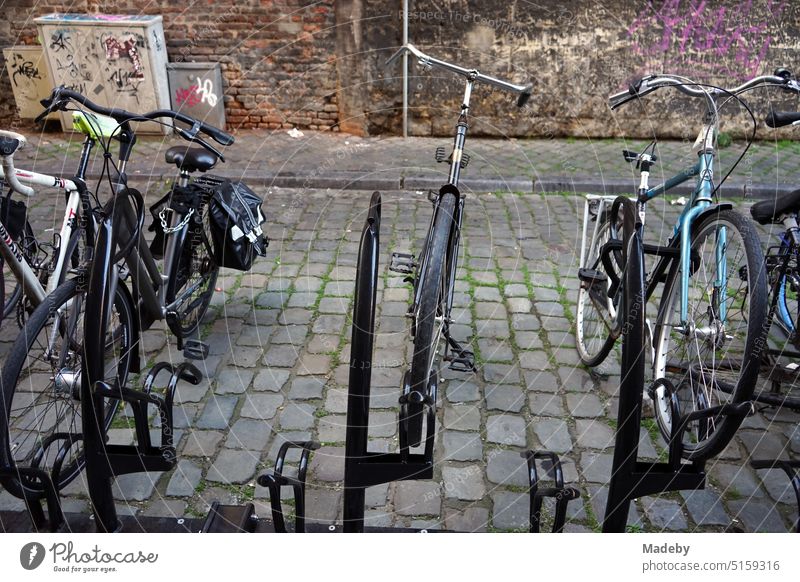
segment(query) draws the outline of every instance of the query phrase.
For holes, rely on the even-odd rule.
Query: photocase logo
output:
[[[20,552],[20,562],[23,568],[27,570],[33,570],[40,566],[45,557],[45,549],[43,545],[37,542],[30,542],[23,546]]]

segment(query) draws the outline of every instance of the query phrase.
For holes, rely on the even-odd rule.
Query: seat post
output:
[[[178,184],[180,187],[184,187],[188,186],[190,176],[189,172],[184,169],[181,169],[179,176]]]

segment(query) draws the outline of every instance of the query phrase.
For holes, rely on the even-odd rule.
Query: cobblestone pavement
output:
[[[283,132],[239,131],[236,135],[236,145],[224,149],[227,162],[218,166],[215,171],[223,175],[258,180],[265,186],[353,189],[412,190],[438,187],[447,174],[447,164],[435,164],[434,155],[437,146],[450,147],[451,138],[356,137],[327,132],[310,132],[295,140]],[[469,191],[482,192],[582,191],[623,193],[632,191],[638,185],[638,172],[622,160],[622,148],[640,151],[648,144],[644,141],[560,139],[536,140],[468,138],[466,149],[471,157],[461,185]],[[763,141],[755,143],[723,187],[723,195],[740,197],[746,185],[753,196],[769,196],[800,183],[800,143],[791,141]],[[80,137],[49,133],[38,135],[28,133],[32,146],[16,155],[18,167],[50,173],[58,170],[72,173],[80,148]],[[172,178],[173,172],[163,161],[163,152],[169,146],[186,143],[179,138],[141,137],[138,142],[128,174],[141,177]],[[659,162],[652,171],[652,183],[673,175],[696,160],[690,142],[664,141],[658,147]],[[716,176],[721,179],[743,151],[744,142],[734,142],[730,147],[720,149]],[[771,132],[763,137],[780,137],[780,132]],[[100,171],[96,163],[89,175]]]
[[[573,327],[583,198],[577,195],[472,193],[468,198],[462,260],[455,296],[455,336],[471,343],[478,357],[479,373],[470,376],[445,371],[437,416],[435,479],[377,486],[367,490],[368,525],[426,527],[460,531],[517,530],[527,527],[526,471],[519,451],[546,448],[561,454],[567,479],[581,491],[581,500],[571,503],[569,531],[596,531],[603,515],[612,455],[619,380],[618,352],[614,351],[598,376],[578,365]],[[203,330],[212,352],[204,364],[207,379],[198,386],[180,384],[176,414],[179,465],[170,473],[121,476],[115,487],[120,512],[164,516],[200,516],[214,499],[235,503],[254,499],[262,516],[268,513],[267,491],[255,483],[256,476],[271,466],[281,442],[312,438],[324,443],[310,461],[308,518],[325,523],[341,521],[344,436],[352,299],[358,241],[367,208],[369,191],[277,188],[264,188],[271,248],[248,275],[224,270]],[[709,464],[708,489],[638,499],[631,512],[630,529],[652,531],[788,531],[796,512],[788,479],[774,471],[755,473],[746,462],[747,456],[797,458],[800,454],[800,437],[794,413],[766,409],[747,420],[736,438],[720,457]],[[397,450],[397,406],[401,377],[410,355],[406,318],[410,287],[386,268],[391,251],[417,250],[428,226],[430,206],[423,193],[413,190],[384,193],[380,282],[370,431],[372,451]],[[157,326],[143,335],[147,363],[182,359],[162,327]],[[56,223],[61,198],[42,192],[34,200],[30,215],[37,233]],[[677,208],[660,199],[649,206],[648,237],[664,239]],[[639,450],[643,458],[657,458],[664,450],[653,423],[644,423]],[[67,488],[66,511],[88,511],[84,485],[80,480]],[[133,436],[123,414],[110,432],[113,442],[132,442]],[[0,331],[0,354],[7,351],[16,331],[7,322]],[[21,502],[0,491],[0,509],[21,508]],[[151,184],[146,201],[157,201],[164,184]]]

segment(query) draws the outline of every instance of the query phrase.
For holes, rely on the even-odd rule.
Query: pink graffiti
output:
[[[130,35],[122,41],[110,36],[105,38],[103,42],[105,46],[107,60],[115,61],[124,56],[128,58],[132,63],[134,71],[131,76],[137,78],[143,78],[142,63],[136,44],[136,40],[134,36]]]
[[[175,94],[175,101],[178,106],[184,105],[188,107],[194,107],[200,103],[202,98],[197,85],[193,85],[186,89],[178,88]]]
[[[785,3],[768,0],[755,9],[752,0],[746,0],[733,9],[715,6],[706,0],[667,0],[657,9],[651,0],[649,4],[649,14],[635,20],[628,29],[635,53],[646,58],[651,57],[667,72],[684,72],[690,75],[726,76],[740,81],[755,75],[766,56],[772,41],[769,26],[779,22]],[[656,35],[660,29],[660,38],[649,43],[647,39]]]

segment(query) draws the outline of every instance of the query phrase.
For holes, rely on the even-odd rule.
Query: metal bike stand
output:
[[[800,460],[751,460],[750,463],[753,468],[757,470],[776,469],[782,470],[788,477],[793,488],[798,508],[798,516],[795,522],[794,529],[795,533],[800,533]]]
[[[34,531],[39,532],[44,531],[59,532],[64,522],[64,518],[58,494],[50,475],[42,469],[34,467],[1,467],[0,472],[0,482],[4,479],[18,479],[21,486],[26,493],[23,499]],[[44,490],[44,495],[38,494],[39,490]],[[45,514],[44,503],[47,509]]]
[[[690,422],[720,415],[747,416],[753,412],[752,402],[722,405],[682,415],[674,388],[665,378],[657,381],[669,391],[673,418],[679,421],[673,422],[667,462],[642,462],[637,460],[639,443],[644,383],[644,356],[645,336],[643,311],[645,306],[643,248],[639,231],[633,233],[626,268],[624,302],[624,308],[629,318],[623,329],[621,367],[623,374],[620,387],[618,423],[607,503],[602,529],[603,533],[623,533],[626,528],[630,502],[638,497],[678,490],[696,490],[705,488],[705,461],[682,463],[683,451],[682,436]]]
[[[398,480],[429,479],[433,478],[432,444],[433,428],[432,415],[428,415],[428,433],[424,454],[411,454],[406,446],[401,446],[401,453],[380,453],[368,451],[369,409],[379,255],[379,239],[381,212],[381,198],[379,192],[374,192],[371,198],[369,209],[362,233],[358,257],[353,316],[352,341],[348,395],[344,481],[344,519],[343,528],[345,532],[364,532],[365,488]]]
[[[562,533],[566,522],[566,513],[569,501],[580,498],[580,493],[575,487],[564,486],[564,478],[560,460],[556,453],[548,451],[524,451],[520,455],[527,460],[530,487],[529,492],[530,501],[529,516],[529,533],[540,533],[541,527],[541,516],[543,503],[545,498],[551,498],[555,500],[553,524],[551,529],[552,533]],[[552,471],[554,487],[540,487],[540,480],[536,464],[537,460],[543,461],[545,471]]]

